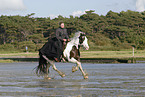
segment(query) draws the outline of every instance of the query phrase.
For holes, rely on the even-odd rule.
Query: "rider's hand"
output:
[[[68,40],[67,39],[63,39],[64,42]]]

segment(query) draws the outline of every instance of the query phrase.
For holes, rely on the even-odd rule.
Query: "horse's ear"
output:
[[[83,32],[82,35],[85,36],[86,36],[86,33]]]
[[[80,33],[80,36],[84,35],[82,34],[84,33]]]
[[[86,36],[86,33],[82,32],[81,31],[80,36]]]

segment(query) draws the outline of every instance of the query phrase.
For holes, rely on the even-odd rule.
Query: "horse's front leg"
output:
[[[76,67],[72,67],[72,72],[74,72],[78,70],[78,67],[82,73],[82,74],[85,80],[86,79],[88,78],[88,74],[83,71],[85,70],[83,70],[80,62],[73,58],[69,59],[68,57],[69,60],[67,61],[74,63],[78,64],[77,65]]]
[[[78,70],[79,66],[78,64],[77,63],[79,61],[75,60],[77,59],[71,58],[72,59],[68,58],[68,61],[74,63],[76,63],[78,65],[72,67],[72,72],[74,72]]]
[[[78,65],[80,70],[81,71],[83,76],[84,76],[84,79],[88,79],[88,74],[84,72],[84,71],[80,62],[77,62]]]
[[[74,72],[78,70],[79,66],[78,64],[77,66],[73,66],[72,68],[72,72]]]
[[[55,71],[57,71],[60,76],[63,77],[65,76],[65,73],[62,72],[57,69],[54,63],[53,62],[52,66]]]

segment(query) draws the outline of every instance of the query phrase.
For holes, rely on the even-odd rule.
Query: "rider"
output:
[[[55,35],[58,40],[62,42],[62,44],[65,42],[69,41],[69,37],[67,31],[68,30],[64,28],[64,22],[60,22],[59,25],[60,27],[57,29],[56,30]],[[61,45],[57,46],[57,58],[56,56],[55,61],[59,61],[61,56],[63,52],[62,45],[60,44]]]

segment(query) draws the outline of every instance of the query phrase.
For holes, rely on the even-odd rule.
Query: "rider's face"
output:
[[[64,23],[61,23],[60,27],[61,25],[61,28],[64,28]]]

